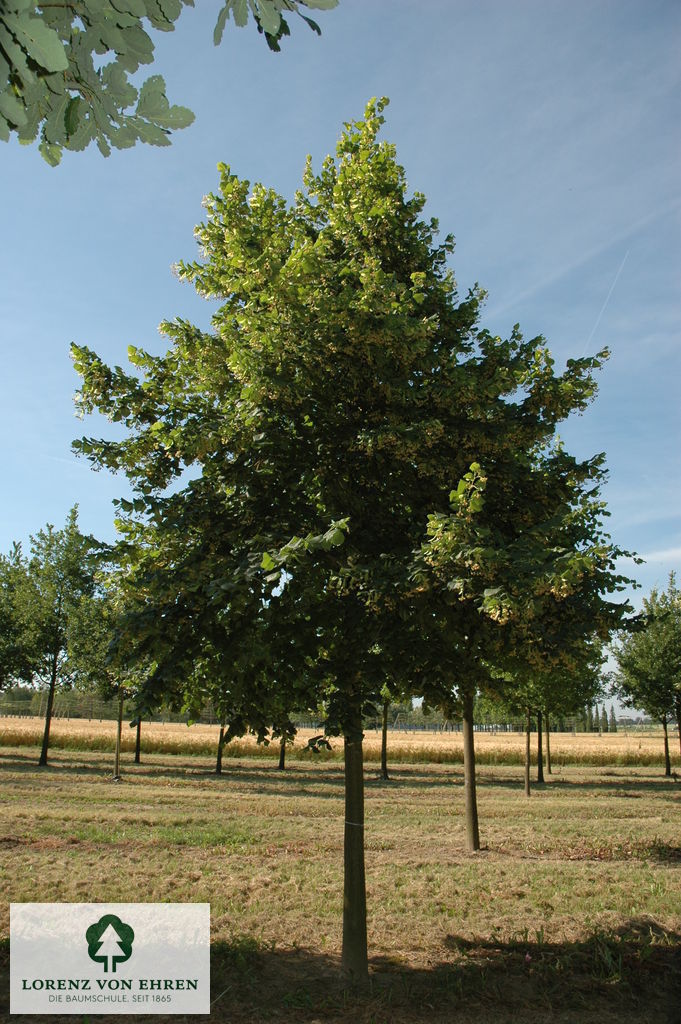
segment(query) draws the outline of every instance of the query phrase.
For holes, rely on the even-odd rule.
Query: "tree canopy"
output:
[[[72,640],[76,639],[83,648],[92,640],[80,628],[84,602],[91,601],[95,591],[95,570],[102,548],[93,537],[83,535],[78,528],[78,509],[75,505],[69,512],[64,528],[57,530],[50,524],[30,537],[30,557],[26,560],[16,544],[9,557],[0,559],[0,680],[3,684],[14,679],[37,680],[48,687],[48,695],[43,743],[40,764],[46,764],[52,709],[57,685],[71,685],[78,669],[77,660],[70,657]]]
[[[642,709],[649,715],[663,724],[666,736],[667,721],[676,719],[681,743],[681,591],[672,572],[665,592],[655,588],[643,602],[643,611],[639,629],[625,636],[615,652],[617,666],[614,679],[616,690],[624,705]],[[669,759],[667,755],[667,767],[670,774]]]
[[[49,165],[59,164],[63,150],[80,151],[95,141],[102,155],[108,156],[113,148],[128,148],[140,141],[159,146],[169,145],[172,130],[187,127],[195,118],[188,108],[168,103],[163,76],[153,74],[138,88],[129,78],[142,66],[154,61],[154,43],[147,30],[172,31],[185,6],[194,6],[193,0],[79,0],[73,3],[38,3],[33,0],[4,0],[0,5],[0,140],[7,141],[13,133],[25,145],[40,137],[40,152]],[[251,15],[271,50],[279,51],[282,37],[291,34],[286,15],[298,15],[319,35],[319,25],[304,13],[305,9],[331,9],[339,0],[225,0],[217,19],[213,40],[217,46],[231,17],[237,26],[246,26]]]
[[[5,688],[19,681],[30,682],[34,674],[33,646],[31,640],[31,630],[26,618],[26,602],[21,598],[28,584],[28,566],[20,545],[15,542],[7,556],[0,554],[0,690]]]

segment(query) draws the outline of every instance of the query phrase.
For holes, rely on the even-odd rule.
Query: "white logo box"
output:
[[[95,904],[51,903],[10,904],[10,1012],[26,1014],[210,1014],[210,904],[125,903]]]

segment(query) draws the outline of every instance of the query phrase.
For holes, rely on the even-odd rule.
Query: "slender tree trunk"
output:
[[[543,757],[542,717],[542,710],[537,710],[537,725],[538,747],[537,770],[537,783],[544,784]]]
[[[221,722],[217,751],[216,766],[215,771],[218,775],[222,774],[222,765],[224,741],[225,724]]]
[[[282,733],[280,740],[279,757],[278,766],[278,770],[285,770],[286,741],[285,733]]]
[[[55,652],[52,659],[52,663],[48,696],[45,717],[45,722],[43,739],[41,752],[38,764],[41,766],[47,766],[48,760],[49,739],[51,722],[56,686],[58,662],[58,653]]]
[[[387,761],[387,742],[388,716],[390,701],[385,699],[383,703],[382,724],[381,761],[381,776],[383,780],[389,780]]]
[[[135,753],[134,758],[134,764],[140,764],[141,758],[141,718],[138,717],[136,727]]]
[[[123,689],[119,686],[118,708],[117,729],[116,733],[115,754],[114,770],[113,777],[116,782],[120,779],[120,757],[123,711]]]
[[[526,709],[525,742],[525,759],[524,772],[525,794],[528,798],[531,792],[530,785],[530,742],[531,720],[531,711],[528,705]]]
[[[675,704],[675,708],[680,748],[681,750],[681,698],[677,698]]]
[[[342,969],[348,981],[357,988],[367,990],[369,985],[366,915],[366,896],[364,850],[364,814],[363,737],[361,715],[357,712],[344,740],[345,765],[345,811]]]
[[[667,719],[666,715],[662,720],[663,731],[664,735],[664,745],[665,767],[665,776],[667,777],[671,776],[671,764],[670,757],[668,733]]]
[[[552,772],[550,742],[550,723],[548,710],[545,715],[546,750],[546,765],[548,775],[552,774]]]
[[[463,734],[466,834],[466,847],[469,852],[477,852],[480,848],[476,787],[476,771],[475,762],[473,706],[474,698],[472,691],[466,689],[463,693]]]

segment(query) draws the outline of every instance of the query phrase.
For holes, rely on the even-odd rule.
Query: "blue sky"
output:
[[[316,165],[333,149],[343,121],[360,117],[370,96],[390,96],[384,135],[395,143],[411,187],[428,195],[428,212],[457,237],[452,264],[462,293],[477,280],[489,293],[483,324],[505,337],[517,321],[526,335],[544,334],[558,363],[606,345],[612,349],[594,405],[561,430],[569,449],[583,457],[605,450],[611,475],[605,492],[614,540],[648,558],[645,567],[627,566],[648,591],[681,565],[680,466],[681,298],[681,6],[660,0],[344,0],[335,11],[317,14],[324,33],[319,39],[296,19],[280,54],[270,53],[254,29],[227,28],[221,47],[212,47],[212,29],[220,3],[204,0],[185,12],[174,34],[156,34],[157,60],[152,71],[165,74],[170,100],[190,106],[197,115],[193,127],[175,134],[171,148],[136,147],[103,159],[96,150],[66,155],[57,170],[45,165],[35,149],[0,143],[1,232],[0,285],[2,364],[0,550],[50,522],[60,525],[77,500],[83,529],[112,540],[112,498],[125,492],[125,482],[93,471],[69,452],[73,437],[105,431],[103,420],[76,421],[71,399],[78,383],[67,354],[70,341],[88,345],[108,361],[123,363],[129,343],[160,352],[159,321],[181,315],[208,327],[212,307],[170,274],[173,262],[194,257],[193,227],[202,219],[201,198],[217,184],[216,163],[226,161],[241,177],[262,181],[291,198],[308,152]]]

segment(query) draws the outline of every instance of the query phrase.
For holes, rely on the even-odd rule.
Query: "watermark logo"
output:
[[[193,1015],[210,1013],[210,906],[206,904],[44,904],[10,904],[10,1013],[87,1015],[92,1014],[172,1014]]]
[[[99,921],[89,927],[86,932],[86,939],[88,947],[88,955],[92,961],[104,964],[104,971],[115,973],[117,964],[125,962],[131,957],[134,938],[134,930],[115,915],[108,914],[101,917]]]

